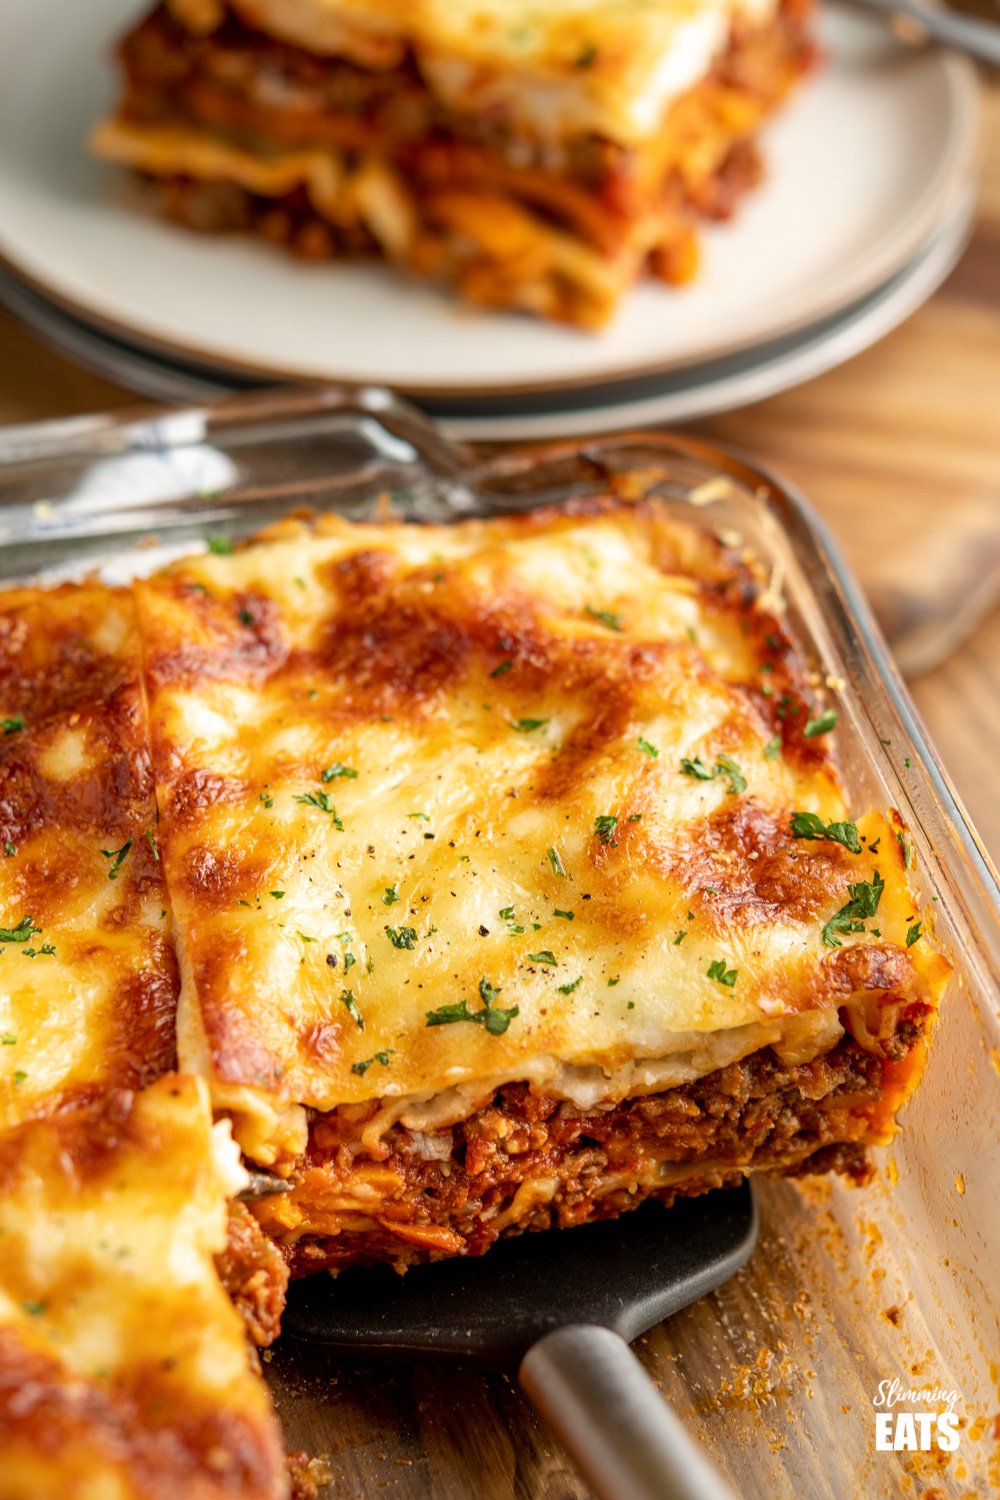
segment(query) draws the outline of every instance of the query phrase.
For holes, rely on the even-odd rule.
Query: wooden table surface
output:
[[[805,386],[747,409],[700,423],[699,431],[740,446],[799,486],[828,520],[893,638],[903,643],[912,663],[954,645],[954,631],[967,635],[943,663],[910,680],[913,695],[943,761],[990,852],[1000,854],[1000,800],[995,791],[1000,725],[1000,244],[1000,87],[990,93],[983,192],[974,237],[957,270],[929,304],[874,349]],[[293,1439],[307,1442],[316,1435],[309,1416],[323,1408],[327,1449],[331,1420],[339,1435],[331,1457],[338,1496],[384,1494],[392,1500],[572,1500],[586,1493],[508,1378],[423,1365],[362,1373],[315,1356],[310,1362],[278,1354],[272,1366]],[[646,1365],[680,1407],[700,1412],[698,1352],[723,1340],[734,1310],[760,1318],[769,1287],[779,1302],[789,1284],[802,1285],[786,1229],[799,1210],[790,1185],[768,1187],[764,1252],[753,1257],[752,1274],[653,1332],[643,1349]],[[127,405],[135,396],[68,364],[0,312],[0,424]],[[760,1419],[728,1396],[703,1419],[723,1421],[726,1441],[751,1442]],[[900,1493],[921,1494],[924,1483],[899,1472]],[[816,1442],[838,1442],[834,1428]]]

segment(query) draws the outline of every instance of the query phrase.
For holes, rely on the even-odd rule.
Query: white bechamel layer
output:
[[[627,145],[639,145],[655,133],[669,103],[700,80],[726,44],[731,22],[738,17],[763,25],[777,9],[777,0],[668,0],[642,4],[635,0],[548,0],[544,6],[520,0],[288,0],[233,0],[233,5],[248,24],[319,55],[344,57],[376,71],[394,66],[412,48],[431,88],[448,109],[492,113],[510,129],[553,142],[592,132]],[[203,6],[190,0],[173,0],[174,13],[195,29],[204,29]]]

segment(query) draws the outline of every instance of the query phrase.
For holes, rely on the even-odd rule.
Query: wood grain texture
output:
[[[992,87],[983,198],[974,239],[956,272],[929,305],[876,348],[796,391],[699,425],[704,434],[739,445],[798,485],[826,517],[893,636],[917,667],[967,635],[948,660],[913,681],[914,699],[988,848],[1000,854],[1000,801],[993,790],[1000,725],[1000,449],[1000,86]],[[730,1285],[657,1329],[639,1344],[641,1357],[661,1388],[750,1497],[801,1496],[809,1500],[984,1495],[995,1491],[971,1458],[942,1470],[899,1454],[872,1454],[868,1425],[856,1418],[885,1370],[887,1293],[877,1273],[855,1275],[824,1204],[824,1191],[777,1182],[762,1188],[763,1241],[750,1264]],[[445,1364],[353,1366],[286,1344],[266,1366],[292,1443],[329,1455],[337,1500],[583,1500],[585,1491],[507,1374]],[[19,422],[129,404],[135,397],[64,362],[0,313],[0,422]],[[929,1334],[908,1304],[898,1342],[898,1367],[920,1384],[934,1380]],[[836,1397],[814,1375],[817,1367],[844,1370]]]

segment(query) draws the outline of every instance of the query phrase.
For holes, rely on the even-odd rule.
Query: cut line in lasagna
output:
[[[124,37],[118,53],[125,81],[117,110],[93,133],[93,150],[144,175],[167,214],[199,230],[248,230],[311,259],[375,257],[452,288],[464,299],[493,308],[516,309],[592,329],[605,324],[630,286],[645,273],[681,285],[698,272],[700,224],[728,217],[762,173],[756,135],[813,61],[809,0],[555,0],[541,6],[488,0],[163,0]]]
[[[279,1429],[247,1335],[264,1345],[274,1337],[287,1275],[276,1250],[233,1197],[248,1182],[226,1120],[214,1123],[205,1081],[175,1074],[178,978],[167,894],[159,852],[134,600],[128,591],[91,582],[54,589],[23,587],[0,592],[0,1493],[5,1499],[124,1500],[226,1500],[290,1500],[290,1485]]]

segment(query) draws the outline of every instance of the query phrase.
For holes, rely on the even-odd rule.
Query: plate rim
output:
[[[717,384],[783,370],[789,362],[820,352],[867,320],[885,312],[885,292],[894,306],[897,298],[905,300],[929,261],[942,264],[930,287],[886,327],[842,356],[788,382],[780,378],[766,390],[719,406],[703,400],[696,410],[659,416],[643,412],[642,422],[684,423],[762,399],[824,374],[876,343],[917,311],[949,275],[967,244],[974,220],[974,192],[970,183],[964,203],[960,203],[928,243],[896,276],[854,305],[822,332],[820,321],[811,336],[760,366],[750,365],[731,376],[722,375],[697,387],[704,397]],[[158,400],[174,402],[225,398],[233,390],[201,370],[157,362],[152,355],[131,343],[113,341],[89,325],[80,324],[41,298],[41,324],[35,319],[35,294],[5,273],[0,276],[0,301],[24,326],[63,357],[74,361],[127,388]],[[622,401],[607,400],[584,411],[572,407],[533,416],[530,412],[466,415],[459,412],[439,412],[435,419],[464,441],[498,442],[543,440],[555,433],[565,434],[573,423],[588,418],[602,431],[636,422],[636,408],[651,406],[664,394],[654,392]],[[137,367],[144,372],[152,365],[154,381],[133,382]],[[128,367],[127,377],[115,365],[120,358]],[[520,432],[496,431],[528,423]],[[27,307],[16,298],[19,290],[30,300]]]

